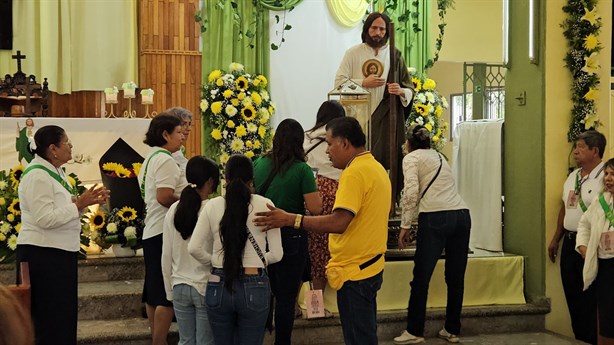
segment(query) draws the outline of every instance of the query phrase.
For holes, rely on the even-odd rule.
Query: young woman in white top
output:
[[[183,139],[183,131],[180,120],[176,117],[165,113],[161,113],[151,120],[144,142],[152,148],[144,161],[143,166],[139,173],[138,179],[146,209],[145,226],[143,234],[143,249],[145,265],[145,278],[142,301],[146,304],[146,310],[152,335],[152,345],[166,344],[167,335],[173,316],[172,302],[167,301],[161,267],[163,222],[169,207],[178,200],[178,196],[180,192],[180,169],[171,154],[179,150]]]
[[[424,342],[423,336],[429,283],[437,261],[445,248],[445,275],[448,295],[445,324],[437,336],[453,343],[459,342],[458,336],[461,326],[460,319],[464,290],[464,278],[467,261],[471,220],[467,205],[456,191],[454,179],[448,163],[436,150],[432,149],[428,130],[424,126],[416,125],[406,129],[406,149],[408,153],[403,159],[404,188],[401,201],[402,211],[401,231],[399,237],[399,249],[405,247],[412,220],[418,215],[418,227],[413,277],[408,308],[407,326],[400,336],[394,338],[394,344],[412,344]]]
[[[165,217],[163,233],[162,264],[162,269],[167,300],[172,301],[179,329],[179,345],[213,345],[213,337],[207,316],[204,300],[205,289],[211,266],[201,264],[189,255],[187,247],[197,221],[200,209],[207,203],[208,196],[217,189],[220,174],[217,164],[211,160],[202,156],[195,156],[189,160],[186,166],[186,175],[188,186],[182,191],[180,200],[172,205]]]
[[[269,199],[253,193],[253,166],[250,159],[242,155],[232,155],[226,164],[225,175],[227,183],[225,196],[212,199],[203,207],[188,247],[189,253],[202,264],[211,264],[213,268],[207,285],[205,299],[209,319],[216,344],[262,344],[269,309],[270,293],[270,284],[265,269],[267,265],[280,261],[283,255],[280,232],[278,228],[263,233],[264,228],[253,225],[254,213],[268,210],[266,203],[273,204]]]
[[[21,230],[18,237],[16,253],[18,262],[28,262],[31,287],[31,313],[33,319],[37,344],[77,344],[77,258],[80,247],[81,213],[90,205],[106,202],[110,193],[106,188],[94,186],[79,196],[67,179],[61,166],[72,159],[72,145],[65,132],[61,127],[50,125],[39,128],[34,137],[34,145],[30,144],[30,148],[35,157],[22,175],[18,190],[20,207],[22,215]]]
[[[605,188],[591,204],[581,218],[576,239],[576,249],[585,260],[583,269],[584,285],[586,291],[594,282],[596,289],[600,343],[614,340],[614,218],[612,214],[614,199],[614,159],[610,159],[604,165],[604,184]]]
[[[330,100],[322,103],[317,113],[315,126],[306,132],[303,145],[306,155],[307,164],[313,169],[316,176],[316,184],[322,200],[322,208],[321,215],[331,214],[338,186],[338,183],[342,170],[334,167],[326,152],[328,146],[325,140],[326,132],[326,125],[333,119],[345,116],[345,110],[338,101]],[[327,284],[326,275],[326,266],[330,258],[330,254],[328,250],[328,234],[324,233],[319,233],[310,231],[308,234],[309,239],[308,244],[308,250],[310,258],[313,289],[319,289],[324,290]],[[331,316],[330,312],[326,311],[328,316]]]

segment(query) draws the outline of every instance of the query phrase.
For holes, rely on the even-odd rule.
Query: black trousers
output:
[[[584,260],[580,254],[575,251],[576,239],[576,233],[566,231],[564,237],[561,252],[560,268],[563,287],[570,315],[573,331],[576,339],[592,344],[597,344],[597,301],[595,289],[595,284],[593,284],[585,291],[583,291],[583,272]]]
[[[77,258],[78,252],[71,252],[53,248],[40,247],[32,245],[18,245],[16,250],[18,264],[23,261],[28,262],[29,266],[31,289],[31,311],[35,332],[36,345],[55,344],[69,345],[77,343],[77,321],[78,309],[77,280]]]

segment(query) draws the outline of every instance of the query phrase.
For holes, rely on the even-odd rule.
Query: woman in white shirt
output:
[[[458,336],[461,326],[460,319],[464,290],[464,277],[467,261],[471,220],[467,205],[456,191],[454,178],[447,162],[436,150],[432,149],[428,130],[424,126],[416,125],[406,129],[406,155],[403,160],[404,187],[401,200],[402,212],[401,230],[399,237],[399,249],[405,247],[411,224],[414,218],[418,215],[418,227],[413,277],[408,308],[407,327],[400,336],[394,338],[394,344],[411,344],[425,342],[423,337],[429,281],[437,262],[445,248],[445,273],[448,295],[445,324],[437,336],[451,342],[459,342]]]
[[[79,196],[68,180],[61,166],[72,159],[72,145],[65,132],[61,127],[50,125],[39,128],[34,137],[34,144],[30,144],[31,151],[36,155],[22,175],[18,190],[20,207],[22,215],[21,229],[17,241],[16,253],[18,262],[28,262],[31,287],[31,312],[35,329],[36,344],[77,344],[77,258],[80,247],[81,214],[89,205],[107,202],[109,194],[107,188],[94,186]]]
[[[183,140],[183,131],[180,120],[176,117],[165,113],[159,113],[150,123],[144,142],[152,148],[144,161],[143,166],[139,173],[138,180],[146,207],[145,225],[143,236],[143,249],[145,265],[145,278],[142,301],[146,304],[146,310],[152,335],[152,345],[166,344],[167,335],[173,316],[172,302],[167,301],[161,267],[162,245],[163,241],[162,237],[164,218],[170,206],[177,201],[180,193],[180,169],[171,154],[179,150]]]
[[[306,132],[303,145],[306,155],[307,163],[313,170],[316,177],[316,184],[322,200],[322,208],[321,215],[331,214],[334,203],[339,180],[341,173],[341,169],[334,168],[326,152],[328,146],[325,140],[326,132],[325,126],[333,119],[345,116],[345,110],[338,101],[330,100],[322,103],[317,113],[315,126]],[[328,250],[328,234],[324,233],[319,233],[310,231],[308,234],[308,250],[310,258],[312,283],[315,290],[324,290],[327,282],[326,277],[326,266],[330,258],[330,254]],[[330,312],[326,311],[328,316],[331,316]]]
[[[269,309],[270,293],[270,283],[265,269],[267,265],[280,261],[283,255],[279,228],[264,232],[264,228],[253,225],[254,213],[268,210],[266,203],[273,204],[269,199],[253,193],[253,166],[250,159],[242,155],[232,155],[228,161],[225,168],[226,188],[225,196],[212,199],[203,207],[187,250],[196,260],[205,265],[211,264],[213,268],[207,285],[205,299],[209,319],[216,344],[262,344]]]
[[[163,233],[162,264],[162,269],[167,300],[172,301],[179,329],[179,345],[213,345],[213,336],[209,323],[204,302],[205,287],[211,266],[201,264],[189,255],[187,247],[197,221],[200,209],[207,203],[208,196],[217,189],[220,174],[217,164],[211,160],[202,156],[195,156],[189,160],[186,166],[186,174],[188,185],[182,192],[180,200],[172,205],[165,217]]]
[[[610,159],[604,165],[604,182],[605,190],[598,195],[597,200],[593,201],[580,220],[576,240],[576,249],[585,260],[583,269],[584,285],[584,290],[588,289],[591,284],[595,283],[597,298],[599,336],[612,339],[614,335],[614,219],[612,213],[614,198],[614,159]]]

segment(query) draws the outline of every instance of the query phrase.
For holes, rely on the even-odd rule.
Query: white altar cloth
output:
[[[34,117],[35,130],[46,125],[58,125],[65,130],[73,146],[72,154],[73,160],[64,165],[68,173],[75,173],[84,184],[98,183],[101,179],[98,164],[100,158],[117,139],[121,137],[141,155],[146,157],[149,147],[142,142],[149,125],[150,119],[126,118],[61,118],[49,117],[45,118]],[[15,146],[15,141],[17,133],[17,123],[21,128],[25,127],[26,118],[0,118],[0,170],[8,170],[18,165],[18,156]]]

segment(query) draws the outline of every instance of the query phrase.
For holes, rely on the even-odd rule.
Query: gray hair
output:
[[[192,112],[184,108],[180,107],[174,107],[167,109],[165,112],[173,116],[179,117],[178,118],[182,121],[190,121],[191,123],[193,115]]]
[[[601,133],[595,130],[588,130],[580,134],[576,140],[576,142],[579,140],[583,140],[590,149],[594,148],[598,148],[600,158],[603,158],[604,153],[606,145],[606,140],[605,136]]]

